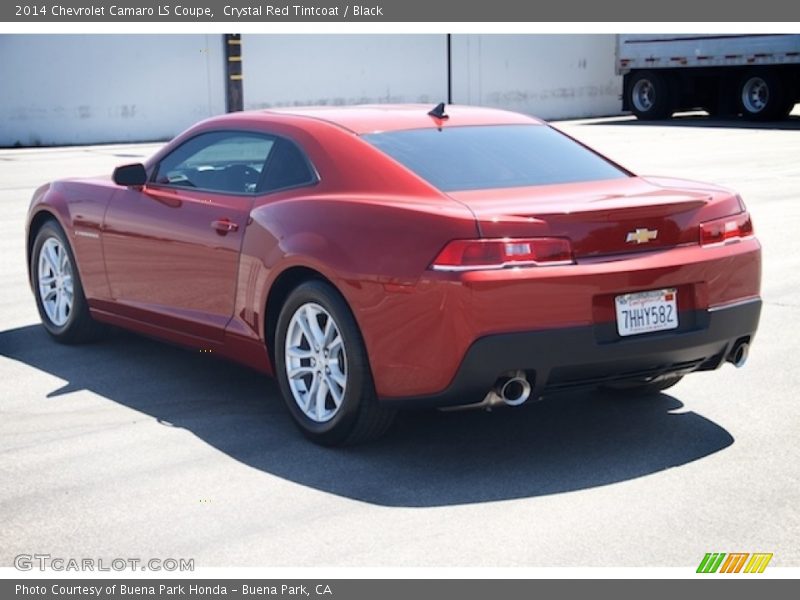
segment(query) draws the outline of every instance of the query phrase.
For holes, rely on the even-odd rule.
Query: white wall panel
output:
[[[225,111],[225,85],[222,35],[0,35],[0,146],[70,144],[167,139],[200,119]],[[247,34],[242,37],[245,109],[293,105],[420,102],[432,105],[447,98],[447,52],[445,35],[303,35]],[[621,79],[614,74],[614,35],[453,35],[452,40],[453,96],[456,103],[494,106],[534,114],[549,119],[619,114]]]
[[[274,106],[363,104],[368,103],[401,103],[418,102],[434,104],[447,99],[447,56],[445,35],[258,35],[244,34],[242,38],[244,99],[245,109],[269,108]]]
[[[491,106],[535,115],[547,119],[556,119],[612,115],[621,113],[621,77],[614,74],[615,35],[453,35],[452,40],[453,96],[456,103]]]
[[[168,139],[198,120],[224,111],[224,70],[221,35],[0,35],[0,146],[70,144]]]

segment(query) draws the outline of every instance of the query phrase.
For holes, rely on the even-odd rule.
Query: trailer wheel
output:
[[[782,82],[776,75],[768,71],[760,71],[756,70],[747,72],[741,79],[738,88],[738,95],[739,107],[743,117],[747,119],[763,121],[785,117],[788,113],[787,109],[788,103]]]
[[[628,87],[628,103],[632,111],[639,119],[646,120],[664,119],[670,117],[674,109],[672,95],[668,80],[664,75],[651,71],[643,71],[633,76]]]

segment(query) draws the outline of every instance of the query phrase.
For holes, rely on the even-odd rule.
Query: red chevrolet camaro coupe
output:
[[[760,247],[741,197],[726,189],[691,181],[637,176],[539,120],[519,114],[481,108],[408,105],[295,109],[236,113],[205,120],[177,137],[145,163],[118,167],[111,178],[63,180],[38,188],[29,211],[27,244],[30,280],[45,329],[59,342],[90,340],[105,322],[229,358],[276,376],[288,409],[301,430],[316,443],[335,445],[367,440],[385,432],[398,408],[517,404],[561,390],[584,387],[650,392],[668,388],[687,373],[718,368],[724,361],[743,365],[760,317]]]

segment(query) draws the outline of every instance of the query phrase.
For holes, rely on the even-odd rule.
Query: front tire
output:
[[[309,281],[300,285],[289,294],[278,318],[274,348],[276,375],[285,402],[294,421],[303,434],[316,443],[327,446],[353,445],[374,439],[385,433],[392,424],[395,412],[380,405],[377,399],[363,339],[348,306],[335,289],[321,281]]]
[[[81,343],[94,340],[102,333],[102,326],[92,319],[79,275],[75,258],[64,231],[53,219],[43,224],[37,234],[32,247],[30,270],[37,307],[45,330],[58,342],[69,344]]]

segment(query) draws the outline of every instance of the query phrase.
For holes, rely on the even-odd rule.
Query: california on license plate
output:
[[[677,290],[672,288],[619,295],[615,298],[617,325],[617,329],[620,336],[626,336],[678,328],[677,299]]]

